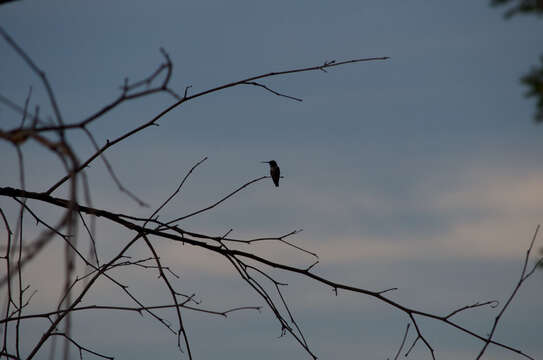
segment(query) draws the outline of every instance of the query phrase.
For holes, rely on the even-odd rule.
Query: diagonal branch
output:
[[[489,344],[492,343],[492,338],[494,334],[500,320],[502,316],[518,292],[523,283],[533,274],[537,266],[537,263],[533,266],[531,270],[527,272],[527,267],[530,256],[532,250],[540,228],[540,225],[538,225],[535,231],[528,249],[525,256],[523,265],[519,281],[516,284],[511,294],[502,308],[494,320],[494,322],[490,332],[485,342],[483,347],[476,358],[478,360],[482,357],[486,350]]]
[[[261,79],[298,73],[324,70],[328,68],[350,64],[365,62],[386,60],[390,57],[372,57],[368,58],[361,58],[335,62],[326,62],[320,65],[299,68],[267,73],[258,75],[225,84],[190,95],[186,92],[182,98],[159,113],[153,118],[113,140],[108,142],[98,151],[81,164],[75,171],[77,173],[86,167],[100,155],[100,154],[129,137],[151,126],[156,125],[156,122],[171,111],[188,101],[213,93],[237,86],[246,84]],[[68,180],[67,175],[49,188],[46,192],[50,194]]]

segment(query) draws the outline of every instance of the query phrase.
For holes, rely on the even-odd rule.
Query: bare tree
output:
[[[519,349],[495,340],[493,336],[502,315],[526,279],[532,275],[535,267],[528,266],[538,227],[527,251],[521,276],[508,300],[500,309],[489,334],[480,334],[454,320],[458,313],[486,306],[499,307],[498,302],[493,300],[462,306],[446,314],[436,314],[404,305],[390,298],[388,293],[397,289],[370,290],[335,281],[317,274],[314,270],[318,263],[318,255],[296,244],[292,239],[300,230],[292,231],[281,236],[243,239],[232,237],[229,231],[220,236],[196,232],[180,225],[181,221],[211,211],[245,189],[269,177],[264,175],[248,181],[209,205],[185,215],[169,219],[160,219],[161,211],[182,191],[187,180],[207,158],[197,161],[186,173],[170,196],[147,216],[139,217],[132,214],[111,212],[93,204],[87,178],[87,170],[95,161],[102,161],[119,190],[140,206],[147,204],[123,185],[113,166],[108,162],[106,154],[125,140],[154,126],[169,112],[194,99],[235,87],[249,85],[286,99],[296,101],[302,100],[274,89],[264,83],[265,79],[304,72],[327,71],[335,67],[388,59],[384,57],[361,58],[342,61],[326,61],[317,65],[260,74],[195,93],[188,86],[180,94],[170,87],[173,65],[166,51],[162,49],[163,63],[147,77],[135,82],[125,81],[118,97],[83,120],[76,122],[66,122],[60,110],[52,87],[45,73],[7,32],[0,27],[0,35],[39,78],[53,110],[53,119],[49,122],[40,115],[39,108],[29,109],[31,89],[23,105],[0,93],[0,101],[21,117],[20,124],[10,129],[0,129],[0,138],[13,146],[17,154],[19,188],[0,187],[0,195],[8,205],[0,209],[2,227],[1,248],[5,271],[0,274],[0,284],[6,300],[0,321],[3,339],[0,357],[15,359],[32,359],[43,349],[45,344],[60,338],[63,344],[63,358],[67,359],[72,348],[103,358],[112,358],[80,340],[72,330],[72,318],[75,313],[93,311],[117,311],[148,315],[175,335],[179,350],[189,359],[199,357],[192,352],[189,337],[190,329],[184,323],[185,312],[197,312],[225,317],[234,312],[260,309],[262,305],[243,306],[222,310],[203,308],[194,295],[181,292],[171,280],[177,277],[176,271],[162,260],[156,241],[163,239],[179,246],[195,247],[227,261],[239,276],[258,296],[275,317],[283,334],[291,335],[310,357],[317,359],[281,290],[285,284],[275,273],[297,274],[308,281],[314,281],[330,287],[336,294],[340,291],[373,298],[404,314],[408,324],[394,360],[405,350],[406,357],[416,345],[423,346],[434,359],[434,348],[425,334],[421,319],[428,319],[443,324],[480,341],[481,349],[476,358],[482,357],[489,345],[500,347],[529,359],[534,358]],[[52,241],[63,241],[64,253],[57,256],[64,268],[63,288],[57,304],[42,313],[26,313],[34,293],[23,277],[23,269],[36,259]],[[88,127],[121,104],[160,93],[173,97],[173,103],[148,120],[101,144]],[[64,169],[57,181],[42,191],[33,191],[26,186],[23,147],[34,141],[40,150],[55,156]],[[119,269],[133,267],[157,274],[171,300],[166,304],[149,304],[129,288],[126,281],[117,277]],[[250,245],[269,241],[279,246],[286,246],[314,257],[313,262],[301,267],[277,261],[252,251]],[[95,239],[97,219],[125,229],[127,237],[109,257],[100,256]],[[132,307],[83,303],[99,280],[112,283],[130,300]],[[22,352],[22,343],[30,341],[21,332],[22,323],[36,319],[44,319],[41,337],[30,345],[28,353]],[[83,133],[94,148],[92,155],[82,159],[70,138],[77,132]],[[31,219],[42,231],[32,239],[25,238],[27,219]],[[137,245],[147,247],[149,256],[134,259],[127,254]],[[55,221],[41,215],[37,207],[61,210]],[[174,323],[160,314],[162,309],[175,309]],[[414,330],[413,339],[407,344],[410,325]],[[82,248],[90,249],[86,255]]]

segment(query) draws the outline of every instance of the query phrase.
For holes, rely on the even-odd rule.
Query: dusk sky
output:
[[[519,78],[536,64],[543,51],[543,19],[527,16],[503,18],[504,8],[489,7],[490,1],[271,1],[96,1],[22,0],[0,6],[0,25],[48,75],[66,122],[79,122],[118,96],[125,77],[136,81],[151,74],[163,60],[160,49],[165,48],[175,66],[170,86],[181,95],[187,85],[193,93],[258,74],[357,58],[390,56],[388,60],[345,65],[327,70],[276,77],[261,81],[275,90],[304,100],[299,103],[251,86],[238,87],[201,97],[170,112],[154,126],[108,150],[107,157],[123,185],[151,206],[145,209],[119,191],[101,161],[87,170],[94,208],[146,217],[173,192],[187,171],[201,158],[209,157],[188,180],[180,197],[161,212],[161,219],[172,219],[207,206],[246,182],[269,173],[262,160],[277,160],[284,177],[277,189],[269,179],[252,185],[215,209],[178,225],[186,229],[218,236],[232,229],[232,237],[278,236],[300,228],[304,230],[289,240],[320,255],[315,272],[330,279],[371,290],[399,288],[388,296],[405,305],[441,315],[478,301],[498,300],[502,306],[519,278],[524,255],[537,225],[543,221],[543,125],[534,124],[535,100],[526,98]],[[199,249],[158,239],[162,262],[181,275],[174,283],[184,293],[195,293],[203,306],[219,310],[248,305],[264,306],[263,310],[232,313],[227,319],[184,311],[194,359],[305,359],[310,357],[289,335],[280,338],[281,328],[263,302],[234,272],[230,264]],[[409,319],[406,315],[365,295],[340,292],[336,297],[331,289],[307,279],[271,270],[276,279],[290,284],[283,291],[314,353],[321,359],[392,359]],[[79,312],[74,318],[74,336],[90,348],[118,359],[188,358],[177,350],[176,338],[148,316],[112,312]],[[543,269],[525,283],[500,322],[495,338],[538,359],[543,358]],[[42,84],[6,42],[0,40],[0,94],[22,106],[32,85],[31,110],[38,104],[43,118],[53,115]],[[176,101],[164,93],[124,104],[89,127],[100,145],[147,121]],[[59,239],[50,245],[23,273],[28,284],[38,291],[26,313],[55,309],[62,278],[58,254],[64,245]],[[439,323],[421,319],[422,326],[439,359],[475,359],[483,344]],[[35,144],[25,144],[26,186],[29,191],[44,191],[64,175],[61,164]],[[167,304],[169,295],[153,273],[134,268],[117,274],[150,304]],[[252,251],[285,264],[308,266],[314,258],[278,243],[250,247]],[[99,220],[97,235],[98,252],[105,258],[126,243],[131,234]],[[0,186],[19,187],[17,154],[11,144],[0,142]],[[478,308],[460,315],[457,321],[483,335],[488,333],[499,308]],[[119,289],[103,280],[84,304],[131,304]],[[7,130],[19,125],[20,115],[0,102],[0,129]],[[72,132],[71,142],[82,161],[94,151],[82,132]],[[493,346],[486,353],[486,359],[525,359]],[[47,320],[30,321],[24,336],[37,339]],[[9,198],[0,197],[0,206],[16,221],[17,204]],[[408,358],[431,359],[429,351],[419,342]],[[55,214],[37,202],[29,203],[53,220]],[[150,256],[144,245],[130,253],[137,258]],[[0,227],[0,245],[4,245],[5,230]],[[543,239],[537,239],[535,256],[543,245]],[[37,357],[48,359],[48,346]],[[174,312],[163,312],[175,324]],[[30,241],[39,229],[26,232]],[[87,242],[82,234],[79,242],[83,248]],[[6,289],[0,290],[3,305]]]

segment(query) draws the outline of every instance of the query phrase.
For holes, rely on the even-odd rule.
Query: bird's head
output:
[[[275,160],[270,160],[272,161],[261,161],[261,163],[268,163],[270,166],[275,167],[277,166],[277,164]]]

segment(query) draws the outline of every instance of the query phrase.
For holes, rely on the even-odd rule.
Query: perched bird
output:
[[[275,160],[270,160],[272,161],[262,161],[262,163],[268,163],[270,167],[270,175],[276,187],[278,187],[279,186],[280,170]]]

